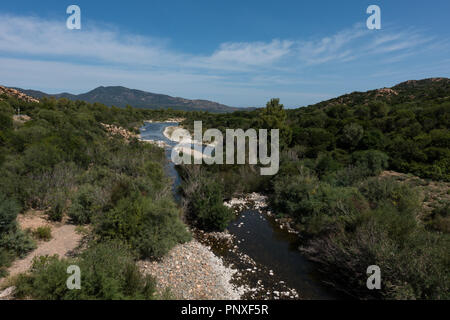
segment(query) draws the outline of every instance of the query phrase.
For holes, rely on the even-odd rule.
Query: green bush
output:
[[[19,257],[24,257],[27,253],[36,248],[36,244],[28,233],[26,233],[19,229],[15,229],[17,230],[7,232],[0,235],[0,246],[8,251],[13,253]]]
[[[51,221],[61,221],[63,216],[66,204],[66,197],[65,193],[61,192],[59,192],[55,194],[54,198],[51,202],[51,207],[47,212],[48,216]]]
[[[103,238],[120,239],[127,242],[144,258],[160,258],[178,243],[189,240],[190,236],[180,218],[180,213],[172,200],[166,199],[162,199],[155,201],[149,198],[140,196],[133,197],[122,199],[118,202],[116,207],[110,210],[99,217],[95,224],[95,232]]]
[[[155,282],[152,277],[142,275],[135,263],[134,257],[130,252],[129,248],[117,242],[106,242],[90,246],[78,259],[60,259],[56,256],[41,256],[34,261],[30,274],[23,274],[16,281],[16,297],[21,298],[29,298],[47,300],[99,300],[146,299],[154,299]],[[65,284],[68,278],[67,269],[71,265],[79,266],[81,274],[81,290],[69,290]]]
[[[4,195],[0,195],[0,277],[6,275],[6,269],[15,257],[22,257],[27,253],[35,248],[35,243],[28,234],[19,229],[16,220],[17,215],[20,211],[20,207],[16,201],[5,197]]]
[[[191,219],[196,226],[204,230],[211,231],[222,231],[227,227],[233,216],[232,211],[223,205],[223,187],[217,182],[210,179],[202,178],[202,180],[196,182],[195,190],[192,190],[188,197],[188,205],[189,219]]]
[[[335,186],[341,186],[343,187],[352,186],[363,180],[367,178],[370,174],[369,170],[364,166],[350,166],[345,168],[329,174],[322,178],[322,181],[327,182]]]
[[[39,227],[31,233],[36,237],[36,238],[40,240],[49,241],[52,237],[51,231],[51,227],[47,226],[42,226],[40,227]]]
[[[334,281],[362,298],[374,296],[378,298],[399,299],[449,299],[450,282],[448,275],[449,258],[447,253],[450,244],[448,236],[429,233],[418,227],[413,213],[399,210],[394,206],[388,205],[362,214],[352,228],[342,229],[325,237],[318,237],[310,241],[309,246],[304,250],[311,258],[320,263],[322,270],[330,275]],[[366,286],[367,276],[365,272],[369,265],[376,265],[380,267],[383,279],[381,291],[376,292],[368,292]]]
[[[309,175],[298,175],[293,177],[284,177],[276,180],[274,184],[274,193],[271,199],[273,205],[280,213],[284,213],[292,217],[304,227],[305,231],[311,234],[316,234],[329,231],[354,220],[359,212],[368,209],[368,205],[366,201],[356,188],[348,187],[335,187],[324,182],[320,182],[315,178]]]
[[[16,201],[11,199],[7,199],[4,195],[0,195],[0,234],[7,232],[16,227],[16,218],[20,210],[20,207]]]
[[[1,278],[7,275],[7,269],[10,265],[14,258],[15,257],[13,253],[9,251],[4,248],[0,247],[0,278]]]
[[[389,204],[393,205],[401,211],[408,211],[417,213],[420,208],[421,200],[417,190],[404,183],[397,182],[392,178],[371,178],[361,184],[359,188],[360,191],[371,204],[373,208]]]
[[[432,230],[434,230],[446,233],[450,233],[450,203],[448,202],[447,202],[433,209],[432,213],[431,214],[431,221],[428,221],[427,224]]]
[[[319,185],[318,179],[308,173],[304,173],[291,176],[280,176],[275,179],[273,188],[274,190],[271,200],[273,206],[278,210],[280,214],[288,214],[298,220],[302,214],[308,214],[303,212],[304,206],[303,201],[307,201],[309,196]]]
[[[72,199],[72,203],[68,211],[68,216],[72,219],[74,223],[79,224],[86,224],[91,222],[92,217],[96,214],[100,213],[102,206],[102,201],[105,201],[101,197],[102,195],[100,190],[97,186],[86,184],[81,186]]]
[[[350,123],[352,124],[346,125],[343,129],[342,134],[340,138],[340,141],[343,146],[351,149],[355,148],[363,137],[364,135],[364,131],[363,127],[358,124],[354,123]]]
[[[353,164],[358,167],[367,168],[369,174],[374,176],[379,174],[388,167],[388,161],[389,157],[384,153],[380,151],[376,150],[368,150],[366,151],[359,151],[352,154]]]

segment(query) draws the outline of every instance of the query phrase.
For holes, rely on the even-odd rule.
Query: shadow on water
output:
[[[230,225],[228,230],[232,234],[240,241],[239,248],[253,259],[257,264],[262,265],[273,271],[276,278],[285,281],[288,287],[296,289],[302,298],[309,299],[343,299],[342,294],[324,285],[321,280],[321,276],[316,270],[316,266],[301,254],[299,250],[300,241],[297,235],[286,231],[280,228],[274,218],[261,213],[256,210],[244,210]]]
[[[254,267],[259,273],[248,272],[247,282],[263,281],[265,285],[264,292],[268,289],[273,291],[277,290],[279,283],[285,283],[287,287],[295,289],[303,299],[344,299],[349,298],[341,293],[334,290],[323,283],[315,265],[306,259],[298,249],[300,244],[298,236],[280,228],[273,218],[254,210],[244,210],[230,224],[228,230],[235,238],[233,245],[237,245],[239,252],[251,258],[258,267]],[[146,123],[141,129],[141,139],[165,141],[172,148],[176,144],[165,137],[163,133],[165,127],[179,125],[176,123]],[[241,269],[249,268],[246,264],[238,261],[236,250],[232,250],[218,241],[217,243],[210,243],[214,252]],[[170,160],[171,148],[165,149],[167,160],[166,171],[169,176],[174,179],[173,189],[176,198],[178,202],[180,198],[176,190],[182,181],[174,165]],[[262,298],[262,296],[254,294],[253,298]]]

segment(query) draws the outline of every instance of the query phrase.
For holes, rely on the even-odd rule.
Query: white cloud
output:
[[[268,95],[288,99],[287,105],[297,105],[316,101],[331,95],[326,93],[314,93],[317,86],[340,83],[348,74],[336,74],[334,79],[330,80],[328,70],[330,66],[338,65],[349,70],[359,70],[351,64],[369,60],[380,64],[383,60],[392,62],[424,54],[428,51],[442,52],[442,48],[448,49],[448,39],[436,40],[417,31],[407,30],[399,32],[388,30],[370,31],[360,24],[333,34],[310,40],[298,39],[275,39],[268,41],[228,42],[220,44],[211,54],[190,54],[171,49],[166,40],[123,33],[111,27],[83,27],[81,31],[67,30],[64,21],[51,21],[33,17],[0,15],[0,82],[5,85],[35,88],[43,90],[82,92],[100,85],[119,85],[191,98],[207,98],[233,105],[258,105],[250,101],[260,101]]]
[[[293,42],[286,40],[281,41],[279,40],[273,40],[268,43],[263,42],[243,43],[227,43],[221,44],[220,48],[216,51],[214,53],[209,59],[212,63],[221,63],[225,62],[232,63],[241,63],[247,65],[265,65],[274,63],[290,53]]]
[[[309,65],[313,65],[336,61],[347,61],[351,60],[356,52],[355,52],[349,48],[354,45],[356,40],[360,41],[362,37],[366,36],[368,30],[364,28],[361,24],[357,24],[353,28],[339,32],[331,36],[324,37],[318,40],[304,41],[300,41],[298,44],[299,59]]]

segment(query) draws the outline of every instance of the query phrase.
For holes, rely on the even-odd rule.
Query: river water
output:
[[[325,285],[315,265],[306,259],[298,249],[300,243],[298,236],[280,228],[273,217],[264,214],[252,208],[247,208],[237,215],[235,220],[231,222],[227,229],[233,237],[232,243],[205,236],[201,237],[204,243],[210,245],[213,251],[223,259],[225,263],[239,270],[235,283],[239,285],[246,285],[249,290],[243,298],[250,299],[334,299],[346,299],[344,295]],[[176,144],[165,137],[162,133],[167,126],[176,126],[178,123],[146,123],[141,129],[141,139],[163,141],[172,147]],[[168,161],[166,165],[166,172],[174,180],[173,189],[176,198],[179,202],[180,196],[175,191],[182,181],[170,159],[171,148],[165,148]]]

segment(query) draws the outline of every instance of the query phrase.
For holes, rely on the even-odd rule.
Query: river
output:
[[[298,249],[299,245],[299,237],[280,228],[273,217],[263,214],[253,208],[249,208],[242,211],[230,224],[227,229],[233,237],[232,243],[214,238],[201,233],[196,235],[202,241],[210,246],[215,254],[219,256],[229,265],[239,270],[238,275],[234,281],[239,285],[245,285],[249,288],[243,299],[281,299],[285,298],[298,299],[346,299],[344,295],[325,285],[315,265],[306,259]],[[165,137],[162,133],[167,126],[176,126],[178,123],[146,123],[141,129],[141,139],[163,141],[172,147],[176,144]],[[176,190],[182,181],[174,165],[170,160],[171,148],[165,148],[167,160],[166,171],[169,176],[173,178],[173,190],[176,198],[179,202],[180,198]]]

